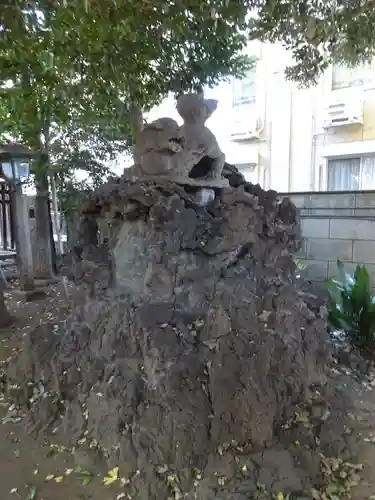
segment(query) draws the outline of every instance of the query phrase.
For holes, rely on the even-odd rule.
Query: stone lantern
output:
[[[22,184],[28,180],[30,173],[30,166],[31,160],[35,157],[35,153],[23,145],[17,144],[7,144],[5,145],[0,145],[0,163],[2,174],[12,189],[14,195],[13,199],[15,204],[16,222],[17,249],[20,278],[20,290],[29,298],[35,291],[34,273],[28,212],[25,199],[22,190]]]
[[[8,182],[10,184],[14,186],[19,185],[28,180],[30,173],[30,163],[35,155],[30,149],[18,144],[9,144],[0,146],[0,162],[3,175]]]

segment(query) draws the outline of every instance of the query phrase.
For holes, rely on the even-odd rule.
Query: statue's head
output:
[[[218,101],[213,99],[204,99],[203,95],[190,93],[181,95],[177,100],[176,108],[178,112],[185,122],[192,123],[204,123],[210,117],[217,107]]]
[[[171,118],[165,117],[166,118],[161,118],[147,124],[145,126],[139,137],[138,143],[137,145],[138,149],[142,154],[150,151],[163,151],[173,153],[177,152],[180,148],[182,143],[182,138],[180,128],[177,122]]]
[[[164,117],[153,121],[145,125],[144,130],[145,131],[163,132],[167,135],[174,135],[179,134],[179,127],[177,123],[173,118]]]

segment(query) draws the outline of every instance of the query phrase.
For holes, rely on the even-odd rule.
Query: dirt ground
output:
[[[90,455],[83,449],[71,451],[59,446],[57,437],[55,442],[37,441],[27,433],[22,417],[14,412],[5,401],[0,399],[0,500],[114,500],[126,498],[116,485],[105,486],[103,482],[109,473],[101,464],[93,465]],[[51,287],[45,299],[29,303],[20,302],[8,295],[8,308],[17,319],[14,325],[8,329],[0,330],[0,361],[2,365],[8,357],[15,355],[18,350],[22,348],[22,339],[36,324],[48,321],[57,321],[59,315],[65,315],[68,309],[61,289]]]
[[[17,414],[0,396],[0,500],[117,500],[128,498],[121,491],[121,486],[118,481],[110,485],[103,484],[105,477],[109,477],[109,472],[102,464],[93,462],[90,453],[84,449],[84,443],[75,450],[68,450],[60,445],[57,438],[49,442],[35,439],[28,434],[22,415]],[[69,307],[61,287],[50,287],[46,299],[28,303],[17,301],[11,294],[7,295],[8,308],[17,319],[11,328],[0,330],[0,367],[11,356],[15,355],[22,347],[23,337],[39,323],[59,320],[67,314]],[[362,449],[357,461],[364,466],[360,484],[353,489],[351,497],[354,500],[375,500],[375,384],[367,387],[365,401],[360,395],[358,404],[361,409],[361,418],[366,422],[368,430],[364,433]]]

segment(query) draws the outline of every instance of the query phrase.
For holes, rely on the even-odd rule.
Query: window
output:
[[[328,170],[327,175],[327,191],[345,191],[368,190],[375,189],[375,154],[370,155],[364,155],[355,157],[347,158],[330,159],[327,166]]]
[[[369,84],[374,81],[374,71],[372,63],[362,63],[354,67],[349,67],[344,65],[338,64],[334,64],[333,68],[332,87],[333,90]]]
[[[233,81],[232,94],[231,132],[231,138],[234,140],[244,140],[243,138],[239,139],[244,135],[250,137],[249,132],[255,130],[256,110],[256,92],[257,88],[256,73],[256,67],[254,66],[243,79],[239,80],[239,79]]]
[[[247,72],[246,76],[242,79],[234,79],[233,84],[232,97],[233,95],[232,106],[233,108],[244,105],[254,104],[256,100],[256,66],[254,65],[252,69]]]

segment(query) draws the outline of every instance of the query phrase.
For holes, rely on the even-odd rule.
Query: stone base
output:
[[[222,188],[229,187],[229,182],[226,178],[218,179],[195,179],[187,177],[180,177],[171,175],[170,180],[178,184],[191,186],[211,188]]]
[[[157,176],[153,175],[147,175],[143,174],[139,180],[160,182],[164,181],[169,182],[175,182],[176,184],[195,187],[210,188],[214,188],[218,189],[222,188],[226,188],[230,186],[229,181],[225,178],[218,179],[196,178],[190,178],[186,176],[170,173],[167,175],[161,175]]]
[[[39,287],[47,287],[47,286],[59,283],[60,281],[59,279],[55,277],[50,277],[52,278],[39,278],[41,279],[35,278],[34,281],[36,286]]]
[[[12,290],[12,294],[14,298],[24,301],[29,302],[36,300],[40,300],[46,296],[46,293],[44,289],[40,287],[41,288],[35,288],[31,290],[26,290],[16,289]]]

